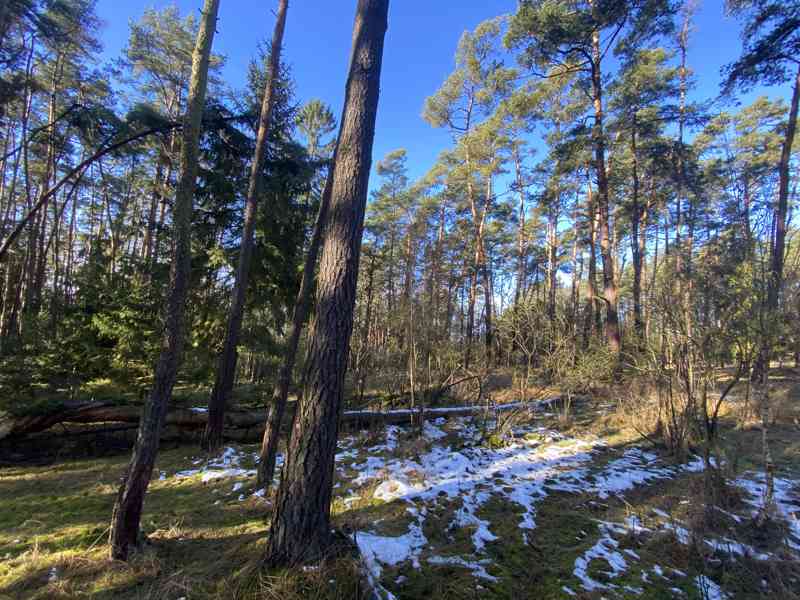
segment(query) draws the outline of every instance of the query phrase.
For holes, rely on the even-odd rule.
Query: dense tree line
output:
[[[456,369],[477,370],[506,365],[530,368],[569,339],[571,364],[601,352],[618,375],[654,351],[665,364],[709,332],[719,362],[733,362],[744,352],[755,380],[768,358],[796,360],[800,354],[797,311],[798,249],[789,207],[796,202],[796,153],[792,152],[797,113],[796,8],[757,3],[732,4],[730,9],[749,21],[744,55],[726,69],[725,97],[690,102],[692,7],[665,2],[591,3],[521,2],[516,15],[487,22],[461,37],[456,57],[456,69],[424,106],[424,117],[434,126],[449,129],[455,142],[420,181],[408,181],[405,150],[392,151],[378,165],[379,182],[370,205],[365,251],[369,260],[362,275],[356,340],[351,366],[356,390],[393,385],[406,390],[433,385]],[[762,97],[743,107],[732,102],[736,90],[759,82],[785,86],[792,95],[791,103]]]
[[[172,197],[180,175],[181,123],[187,102],[192,48],[198,24],[194,17],[182,18],[175,8],[146,12],[140,22],[133,24],[123,58],[101,71],[98,67],[97,25],[90,2],[23,3],[3,40],[4,71],[2,191],[3,285],[2,307],[3,385],[30,400],[37,390],[65,390],[76,398],[86,394],[86,383],[103,379],[114,388],[148,389],[150,368],[158,349],[159,309],[167,291],[172,245],[176,237],[175,208]],[[246,315],[241,334],[247,348],[241,364],[244,380],[262,380],[274,371],[283,325],[297,286],[296,275],[319,200],[318,180],[325,168],[327,135],[332,117],[319,102],[302,107],[295,98],[289,69],[284,65],[276,78],[273,117],[258,173],[264,184],[256,193],[269,210],[259,211],[249,223],[255,234],[249,270],[255,283],[247,291],[252,310]],[[221,346],[244,218],[240,205],[247,196],[249,163],[257,141],[259,110],[270,53],[267,44],[250,65],[248,88],[236,93],[220,81],[222,58],[212,55],[199,147],[198,184],[193,211],[188,326],[190,352],[183,367],[187,376],[205,381],[213,376],[217,351]],[[85,165],[82,161],[123,141],[122,145]],[[103,396],[103,385],[90,391]]]

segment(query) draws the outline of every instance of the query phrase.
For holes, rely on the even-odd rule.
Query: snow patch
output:
[[[721,587],[712,580],[704,575],[695,577],[695,585],[699,592],[703,600],[726,600],[730,597],[721,589]]]
[[[433,555],[427,559],[429,563],[436,565],[452,565],[461,566],[470,570],[474,576],[483,579],[494,582],[499,580],[487,572],[484,566],[492,562],[487,559],[476,561],[468,561],[458,556],[446,557]]]
[[[597,581],[588,574],[590,563],[594,560],[601,560],[606,562],[611,570],[603,572],[613,579],[626,571],[627,563],[623,555],[618,551],[619,542],[610,535],[618,529],[612,524],[602,522],[600,525],[601,537],[595,544],[575,561],[573,573],[581,582],[582,587],[587,591],[611,589],[617,589],[614,584]]]

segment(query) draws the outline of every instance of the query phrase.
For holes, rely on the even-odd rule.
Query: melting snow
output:
[[[474,576],[490,581],[495,582],[499,580],[487,572],[484,565],[491,563],[487,558],[479,561],[468,561],[460,557],[431,556],[427,559],[429,563],[436,565],[453,565],[465,567],[471,571]]]
[[[703,600],[726,600],[729,596],[723,592],[719,585],[709,578],[703,575],[695,577],[695,584]]]
[[[336,460],[339,480],[335,486],[347,507],[365,496],[359,488],[376,484],[371,497],[384,502],[403,502],[412,518],[404,535],[384,536],[376,529],[352,534],[363,558],[369,580],[380,597],[391,600],[396,596],[381,586],[382,567],[408,563],[417,570],[422,564],[459,566],[469,570],[475,578],[491,582],[497,579],[487,570],[492,561],[486,556],[486,545],[498,539],[492,523],[480,512],[491,499],[501,498],[519,507],[519,511],[508,510],[507,518],[516,518],[524,543],[536,525],[536,505],[552,492],[591,493],[601,500],[620,495],[634,488],[703,469],[702,459],[696,458],[684,466],[666,466],[655,453],[632,447],[600,468],[593,468],[592,461],[609,447],[600,440],[573,439],[540,427],[522,427],[514,431],[515,437],[507,447],[491,448],[479,443],[484,431],[472,417],[450,415],[449,423],[442,418],[424,422],[422,434],[428,448],[412,458],[395,455],[405,430],[397,425],[386,425],[383,443],[364,448],[356,435],[339,439]],[[600,538],[574,562],[574,574],[584,591],[611,590],[641,594],[642,588],[621,586],[589,576],[591,562],[600,561],[608,565],[604,572],[611,579],[626,571],[630,562],[640,560],[635,550],[619,548],[621,536],[671,530],[680,542],[689,544],[691,533],[661,510],[652,510],[658,518],[650,530],[635,517],[628,517],[624,523],[599,522]],[[429,508],[450,504],[457,507],[449,527],[470,530],[472,549],[462,556],[435,555],[423,532]],[[255,475],[255,469],[246,468],[258,456],[228,446],[220,456],[207,461],[200,459],[192,463],[198,468],[177,472],[176,477],[200,476],[204,482],[222,478]],[[788,519],[794,540],[788,540],[791,547],[800,551],[800,502],[792,494],[792,481],[775,479],[776,508]],[[709,538],[704,541],[715,551],[758,558],[770,557],[734,540]],[[726,600],[726,596],[712,580],[698,576],[694,581],[708,600]],[[735,482],[751,493],[753,506],[759,507],[764,485],[755,475]],[[649,583],[648,575],[667,579],[659,565],[642,572],[642,583]],[[444,444],[450,431],[456,431],[463,445],[456,448]],[[458,409],[428,409],[427,413],[446,415]],[[239,492],[246,484],[235,482],[230,493]],[[569,597],[577,594],[569,586],[561,588]],[[356,476],[344,476],[352,468]],[[263,496],[263,489],[251,495]]]
[[[423,434],[427,440],[437,440],[447,436],[447,434],[435,425],[429,421],[425,421],[423,427]],[[444,418],[438,418],[436,424],[440,425],[444,422]]]
[[[622,554],[618,551],[619,542],[610,535],[618,529],[613,524],[602,522],[600,524],[601,537],[595,544],[575,561],[573,574],[581,581],[582,586],[585,590],[590,591],[617,588],[614,584],[600,582],[589,576],[588,571],[590,564],[593,560],[603,560],[609,565],[610,571],[603,572],[610,577],[615,577],[627,570],[627,563]]]
[[[526,540],[525,530],[535,529],[536,505],[552,491],[579,493],[589,491],[604,499],[646,484],[703,468],[699,459],[678,467],[664,465],[655,454],[634,447],[593,474],[590,467],[595,454],[608,448],[602,441],[573,439],[543,428],[527,427],[514,431],[518,437],[508,446],[495,449],[473,443],[481,434],[471,418],[459,417],[451,421],[466,445],[460,449],[435,444],[447,436],[443,419],[424,423],[423,436],[431,445],[431,449],[416,458],[387,458],[376,454],[397,446],[399,427],[391,425],[386,428],[386,443],[365,449],[367,458],[350,466],[359,474],[349,483],[356,489],[376,480],[380,482],[373,492],[373,498],[387,502],[402,501],[421,510],[407,532],[400,536],[382,536],[372,531],[358,533],[355,537],[373,579],[380,580],[381,564],[393,566],[408,560],[416,567],[425,542],[422,533],[426,507],[450,501],[459,503],[450,527],[471,529],[472,556],[429,557],[427,562],[465,566],[477,577],[488,580],[494,577],[486,571],[485,545],[498,539],[489,521],[478,515],[491,498],[504,498],[522,508],[518,524]],[[630,560],[639,560],[634,551],[620,551],[612,533],[649,532],[633,516],[623,524],[601,523],[601,539],[575,563],[575,574],[586,590],[610,589],[615,586],[591,579],[587,571],[590,562],[597,558],[608,562],[610,577],[622,573]],[[640,593],[639,588],[629,588],[631,593]]]
[[[789,535],[786,540],[787,546],[793,550],[800,552],[800,492],[795,490],[798,482],[776,477],[774,481],[773,496],[776,513],[785,520],[789,528]],[[736,480],[735,484],[748,492],[749,496],[746,500],[750,505],[754,507],[753,514],[757,513],[763,505],[766,488],[763,473],[748,472],[746,476]]]

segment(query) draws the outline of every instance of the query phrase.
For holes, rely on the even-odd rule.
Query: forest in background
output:
[[[208,0],[200,19],[174,8],[147,11],[132,25],[123,55],[110,63],[100,61],[99,24],[93,0],[11,0],[0,7],[0,420],[2,438],[45,429],[77,406],[143,406],[139,438],[113,517],[119,530],[127,509],[136,515],[133,530],[112,532],[112,554],[124,560],[137,532],[166,411],[182,406],[203,415],[203,434],[192,439],[213,455],[234,425],[229,412],[266,411],[258,485],[269,487],[288,399],[293,427],[268,554],[276,564],[302,560],[289,532],[307,532],[314,549],[328,545],[331,475],[308,487],[294,458],[318,457],[321,473],[331,470],[341,412],[411,408],[421,427],[425,411],[449,400],[479,404],[492,401],[490,390],[504,380],[504,399],[524,402],[557,392],[567,412],[571,403],[598,394],[612,394],[643,436],[679,460],[700,451],[709,471],[721,459],[718,428],[726,400],[742,397],[741,423],[755,424],[762,433],[758,456],[768,489],[758,522],[769,519],[775,464],[770,449],[770,428],[775,424],[775,372],[800,365],[800,239],[796,132],[800,97],[800,4],[772,0],[728,0],[724,9],[741,23],[742,55],[729,57],[719,96],[690,102],[696,78],[691,67],[694,1],[519,1],[516,13],[491,19],[460,37],[454,69],[421,107],[422,118],[451,135],[452,143],[421,179],[410,180],[407,151],[398,149],[378,159],[366,203],[377,81],[347,78],[347,103],[339,120],[320,99],[297,98],[290,65],[279,60],[287,2],[281,2],[273,39],[254,49],[245,90],[222,81],[223,57],[213,54]],[[757,85],[773,86],[790,100],[760,98],[743,105],[736,98]],[[360,0],[359,10],[378,21],[386,0]],[[364,63],[380,76],[380,54]]]

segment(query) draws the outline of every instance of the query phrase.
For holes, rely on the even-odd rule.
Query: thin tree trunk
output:
[[[517,239],[517,265],[516,282],[514,304],[518,304],[524,291],[525,279],[526,248],[525,229],[526,212],[525,193],[522,176],[522,166],[520,157],[518,147],[514,145],[513,158],[515,166],[515,179],[518,190],[519,198]]]
[[[587,213],[589,229],[588,243],[589,247],[589,261],[587,273],[587,285],[586,308],[584,323],[583,340],[584,347],[588,347],[592,332],[593,325],[596,321],[597,308],[596,305],[596,266],[597,262],[596,255],[596,217],[597,211],[590,177],[587,184]]]
[[[480,256],[479,256],[482,273],[484,290],[485,330],[485,338],[486,366],[491,368],[493,360],[492,354],[493,346],[493,290],[492,271],[490,261],[485,248],[484,239],[484,233],[486,218],[489,212],[491,204],[493,200],[493,190],[492,186],[493,180],[491,173],[487,177],[486,193],[484,206],[479,228],[478,236]]]
[[[164,157],[159,153],[151,198],[143,247],[143,260],[146,277],[150,277],[152,270],[152,266],[154,251],[154,243],[156,232],[156,224],[157,208],[162,199],[166,186],[161,184],[164,177]]]
[[[248,185],[243,229],[239,259],[229,312],[225,338],[216,373],[215,383],[208,404],[209,418],[201,440],[202,447],[210,452],[215,451],[221,445],[225,407],[232,391],[237,361],[237,348],[244,313],[246,293],[252,252],[260,178],[265,156],[267,138],[271,126],[276,84],[279,75],[280,55],[288,5],[288,0],[279,0],[278,12],[271,47],[269,67],[262,103],[255,149]]]
[[[633,184],[631,218],[631,246],[634,275],[633,282],[633,305],[635,329],[639,343],[643,340],[644,330],[641,293],[642,287],[642,257],[641,253],[642,247],[639,233],[641,214],[639,194],[640,186],[638,167],[637,140],[637,128],[636,115],[634,114],[632,119],[631,142],[632,164],[632,176]]]
[[[113,559],[127,560],[131,547],[138,544],[140,522],[144,499],[158,450],[161,431],[181,357],[184,340],[184,312],[190,277],[192,207],[198,168],[199,141],[203,109],[206,93],[208,71],[220,0],[205,0],[202,16],[192,59],[192,70],[186,116],[184,122],[181,155],[181,177],[176,190],[174,209],[175,244],[165,318],[165,327],[160,355],[156,366],[153,387],[145,404],[132,457],[119,490],[112,514],[109,541]]]
[[[292,379],[300,337],[308,316],[315,271],[330,202],[332,179],[329,174],[322,196],[305,261],[300,285],[293,312],[292,327],[283,362],[279,371],[268,412],[260,453],[260,459],[257,471],[257,484],[260,489],[267,489],[273,481],[280,432]]]
[[[547,285],[548,294],[547,301],[547,314],[552,324],[555,320],[556,312],[557,265],[557,237],[558,215],[558,206],[560,199],[556,196],[555,200],[556,206],[551,206],[548,212],[547,239],[548,280]]]
[[[471,365],[472,342],[474,330],[475,312],[475,306],[477,294],[477,271],[473,263],[470,275],[470,281],[468,297],[467,317],[466,322],[464,358],[464,368],[467,372]]]
[[[367,369],[371,362],[369,359],[370,334],[372,323],[372,313],[374,289],[375,254],[371,252],[368,273],[368,280],[366,292],[367,297],[366,302],[365,321],[362,333],[362,346],[363,350],[366,354],[366,364],[361,364],[359,373],[358,390],[359,406],[363,406],[363,400],[367,374]]]
[[[579,235],[576,229],[573,239],[571,254],[572,273],[570,295],[570,316],[572,335],[577,339],[578,329],[579,284],[582,278],[583,260],[583,254],[581,253],[579,258]],[[579,198],[576,197],[572,218],[573,224],[577,224],[577,219],[579,203]]]
[[[779,164],[779,182],[778,203],[774,213],[774,240],[772,244],[764,330],[762,334],[762,342],[757,363],[759,383],[762,388],[761,412],[762,444],[766,486],[764,505],[757,520],[761,525],[767,520],[773,499],[774,487],[774,465],[768,441],[768,427],[770,416],[769,366],[774,353],[775,336],[773,326],[779,321],[780,296],[783,285],[783,271],[785,256],[785,243],[787,223],[791,153],[797,126],[798,108],[800,101],[800,66],[798,66],[790,108],[789,118]]]
[[[297,410],[267,546],[267,563],[274,565],[294,564],[318,559],[326,554],[331,542],[330,513],[335,455],[342,404],[343,385],[352,330],[359,260],[378,100],[384,36],[387,28],[388,0],[359,0],[354,28],[353,43],[344,107],[331,176],[331,204],[326,222],[317,289],[315,318],[312,324],[303,395]]]

